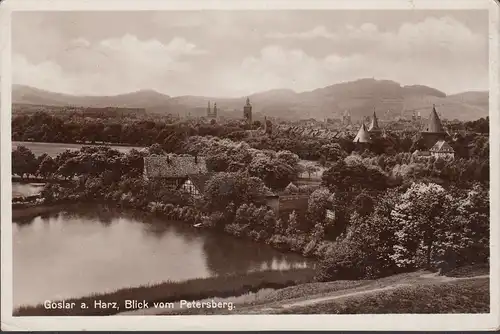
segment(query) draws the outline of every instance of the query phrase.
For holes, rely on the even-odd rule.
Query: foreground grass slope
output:
[[[339,281],[320,283],[307,283],[275,290],[249,301],[237,304],[233,311],[223,310],[213,310],[179,309],[162,312],[158,311],[158,314],[274,314],[343,314],[422,313],[488,313],[490,300],[488,268],[484,267],[470,268],[459,268],[459,269],[448,274],[451,277],[442,276],[426,271],[419,271],[391,276],[375,280]]]
[[[489,278],[479,278],[470,280],[416,284],[411,286],[402,286],[394,289],[340,298],[330,301],[307,306],[278,310],[277,314],[378,314],[397,313],[401,314],[466,313],[489,313]]]

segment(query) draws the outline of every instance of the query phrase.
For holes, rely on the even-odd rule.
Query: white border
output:
[[[313,0],[171,0],[165,1],[143,0],[8,0],[0,3],[1,116],[0,121],[2,154],[1,165],[1,261],[1,320],[2,330],[171,330],[474,330],[480,329],[485,330],[498,329],[500,325],[499,292],[498,276],[499,270],[499,216],[498,212],[499,196],[499,172],[500,137],[497,136],[500,124],[498,93],[498,50],[499,8],[494,0],[376,0]],[[12,11],[69,11],[96,10],[100,11],[175,10],[197,10],[202,9],[241,10],[332,9],[489,9],[490,109],[490,124],[491,236],[490,251],[491,257],[490,314],[422,315],[245,315],[223,316],[131,316],[109,317],[12,317],[12,262],[11,155],[6,153],[11,151],[11,47],[10,24]]]

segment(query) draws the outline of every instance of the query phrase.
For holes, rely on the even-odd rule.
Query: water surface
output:
[[[281,253],[267,246],[204,230],[195,229],[180,222],[173,222],[155,218],[146,218],[138,214],[124,213],[102,207],[85,208],[81,207],[76,211],[62,212],[13,224],[13,252],[14,306],[36,304],[48,300],[69,298],[110,291],[122,288],[166,281],[181,281],[194,278],[203,278],[232,273],[242,273],[270,269],[303,268],[314,264],[299,255]]]
[[[25,183],[13,182],[12,185],[12,197],[23,197],[36,195],[40,193],[43,188],[44,184],[42,183]]]

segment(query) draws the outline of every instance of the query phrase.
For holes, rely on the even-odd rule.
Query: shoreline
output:
[[[17,145],[30,144],[28,143],[42,144],[57,145],[55,144],[70,145],[92,146],[97,146],[118,147],[128,147],[132,149],[136,149],[139,150],[144,148],[146,147],[140,147],[125,143],[93,143],[71,142],[50,142],[32,141],[28,141],[12,140],[11,143]]]
[[[63,210],[68,208],[68,206],[75,206],[79,203],[60,203],[58,204],[47,204],[33,205],[29,205],[23,208],[12,208],[12,216],[13,224],[15,219],[33,219],[38,216],[55,212]]]
[[[22,219],[24,220],[33,219],[40,215],[47,214],[63,210],[80,205],[96,204],[92,201],[72,200],[67,200],[67,201],[56,203],[47,203],[28,205],[24,208],[12,208],[12,220],[17,219]],[[318,260],[322,257],[311,254],[305,255],[301,249],[295,249],[283,247],[277,247],[276,245],[270,244],[261,240],[256,240],[246,236],[239,236],[229,233],[224,230],[215,230],[203,224],[200,225],[188,222],[186,225],[193,229],[201,229],[218,233],[238,239],[242,239],[254,242],[258,244],[268,246],[275,250],[280,252],[300,255],[306,259]],[[97,204],[109,206],[113,208],[123,209],[153,217],[165,217],[171,220],[175,220],[161,212],[152,212],[148,210],[116,203],[112,201],[104,201],[102,202],[97,202]],[[19,223],[25,223],[24,221]]]
[[[50,302],[59,303],[62,307],[51,309],[46,308],[43,304],[19,306],[13,309],[13,316],[94,316],[115,315],[123,312],[140,309],[139,307],[131,308],[126,307],[126,300],[154,303],[159,302],[169,303],[184,300],[199,300],[218,297],[225,298],[258,292],[263,289],[279,289],[312,282],[316,272],[314,268],[300,268],[296,269],[261,271],[205,278],[192,279],[179,282],[166,281],[154,284],[148,284],[136,287],[121,288],[111,292],[91,294],[85,296],[54,300]],[[102,307],[106,304],[110,307]]]

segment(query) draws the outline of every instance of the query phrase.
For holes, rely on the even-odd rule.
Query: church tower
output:
[[[362,122],[362,124],[356,136],[353,141],[354,143],[363,145],[364,143],[365,145],[371,142],[371,138],[369,133],[367,130],[364,122]]]
[[[371,134],[379,134],[381,131],[380,127],[379,127],[377,118],[375,110],[374,109],[373,114],[370,127],[369,126],[368,132]]]
[[[214,105],[213,110],[212,111],[210,104],[210,100],[208,103],[207,110],[207,118],[212,119],[217,119],[218,113],[217,106],[215,102]]]
[[[422,130],[421,134],[425,142],[426,147],[431,148],[437,141],[444,140],[446,136],[446,132],[437,113],[434,104],[433,108],[430,114],[426,127]]]
[[[247,96],[246,104],[243,109],[243,115],[245,120],[247,124],[252,124],[252,106],[248,97]]]

